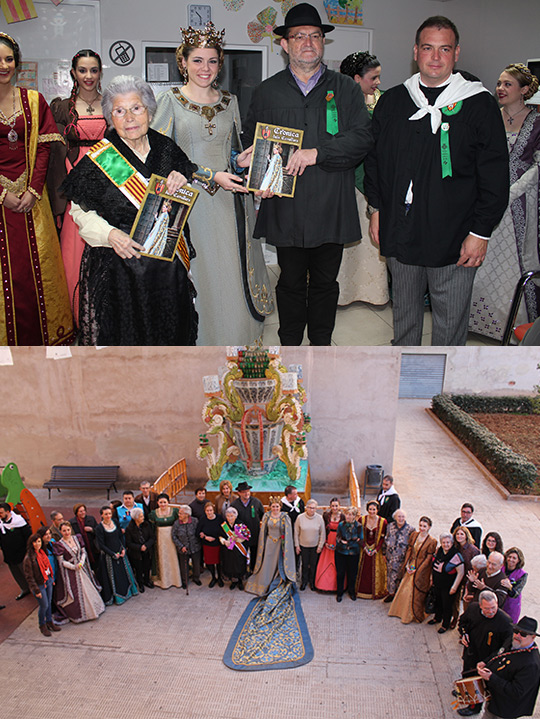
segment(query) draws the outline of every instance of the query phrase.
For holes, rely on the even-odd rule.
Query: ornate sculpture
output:
[[[203,377],[203,385],[208,399],[204,406],[202,416],[208,427],[206,434],[200,435],[200,446],[197,452],[198,458],[207,462],[207,474],[209,479],[218,481],[226,462],[242,461],[249,475],[258,476],[269,473],[280,459],[286,465],[289,478],[294,483],[300,476],[300,459],[307,459],[306,433],[311,430],[310,417],[303,412],[301,405],[306,402],[306,394],[302,382],[302,369],[300,365],[292,366],[288,369],[282,364],[278,346],[265,349],[253,349],[241,347],[227,347],[227,366],[221,379],[215,375]],[[210,447],[209,436],[216,436],[218,440],[217,451]]]

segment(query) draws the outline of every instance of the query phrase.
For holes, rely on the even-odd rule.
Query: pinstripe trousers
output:
[[[458,266],[454,264],[441,267],[428,267],[405,264],[390,256],[386,261],[392,277],[392,287],[394,334],[393,345],[404,346],[421,346],[424,312],[424,294],[429,289],[432,311],[432,345],[437,346],[465,345],[468,332],[468,323],[473,283],[477,268]]]

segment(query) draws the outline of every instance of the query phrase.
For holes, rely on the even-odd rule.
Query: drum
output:
[[[463,678],[454,682],[456,693],[457,691],[459,709],[487,701],[490,697],[489,692],[485,686],[484,680],[479,676],[470,676],[472,677]]]

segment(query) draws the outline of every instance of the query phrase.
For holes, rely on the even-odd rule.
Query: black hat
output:
[[[301,3],[291,8],[287,13],[285,17],[285,24],[281,26],[276,27],[273,32],[277,35],[282,36],[286,35],[288,29],[301,26],[310,26],[319,27],[324,34],[334,30],[334,26],[322,23],[319,13],[316,8],[308,3]]]
[[[513,629],[516,631],[522,632],[529,635],[533,635],[540,636],[537,632],[538,623],[535,619],[525,616],[523,616],[518,623],[513,625]]]
[[[245,481],[244,481],[237,485],[236,489],[238,491],[250,490],[253,488]]]

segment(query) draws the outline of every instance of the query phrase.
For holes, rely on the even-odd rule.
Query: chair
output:
[[[515,327],[515,323],[526,285],[532,280],[540,278],[540,270],[526,272],[520,279],[517,284],[511,306],[507,322],[505,328],[502,341],[503,346],[509,345],[513,333],[520,342],[525,333],[533,323],[522,325]]]

